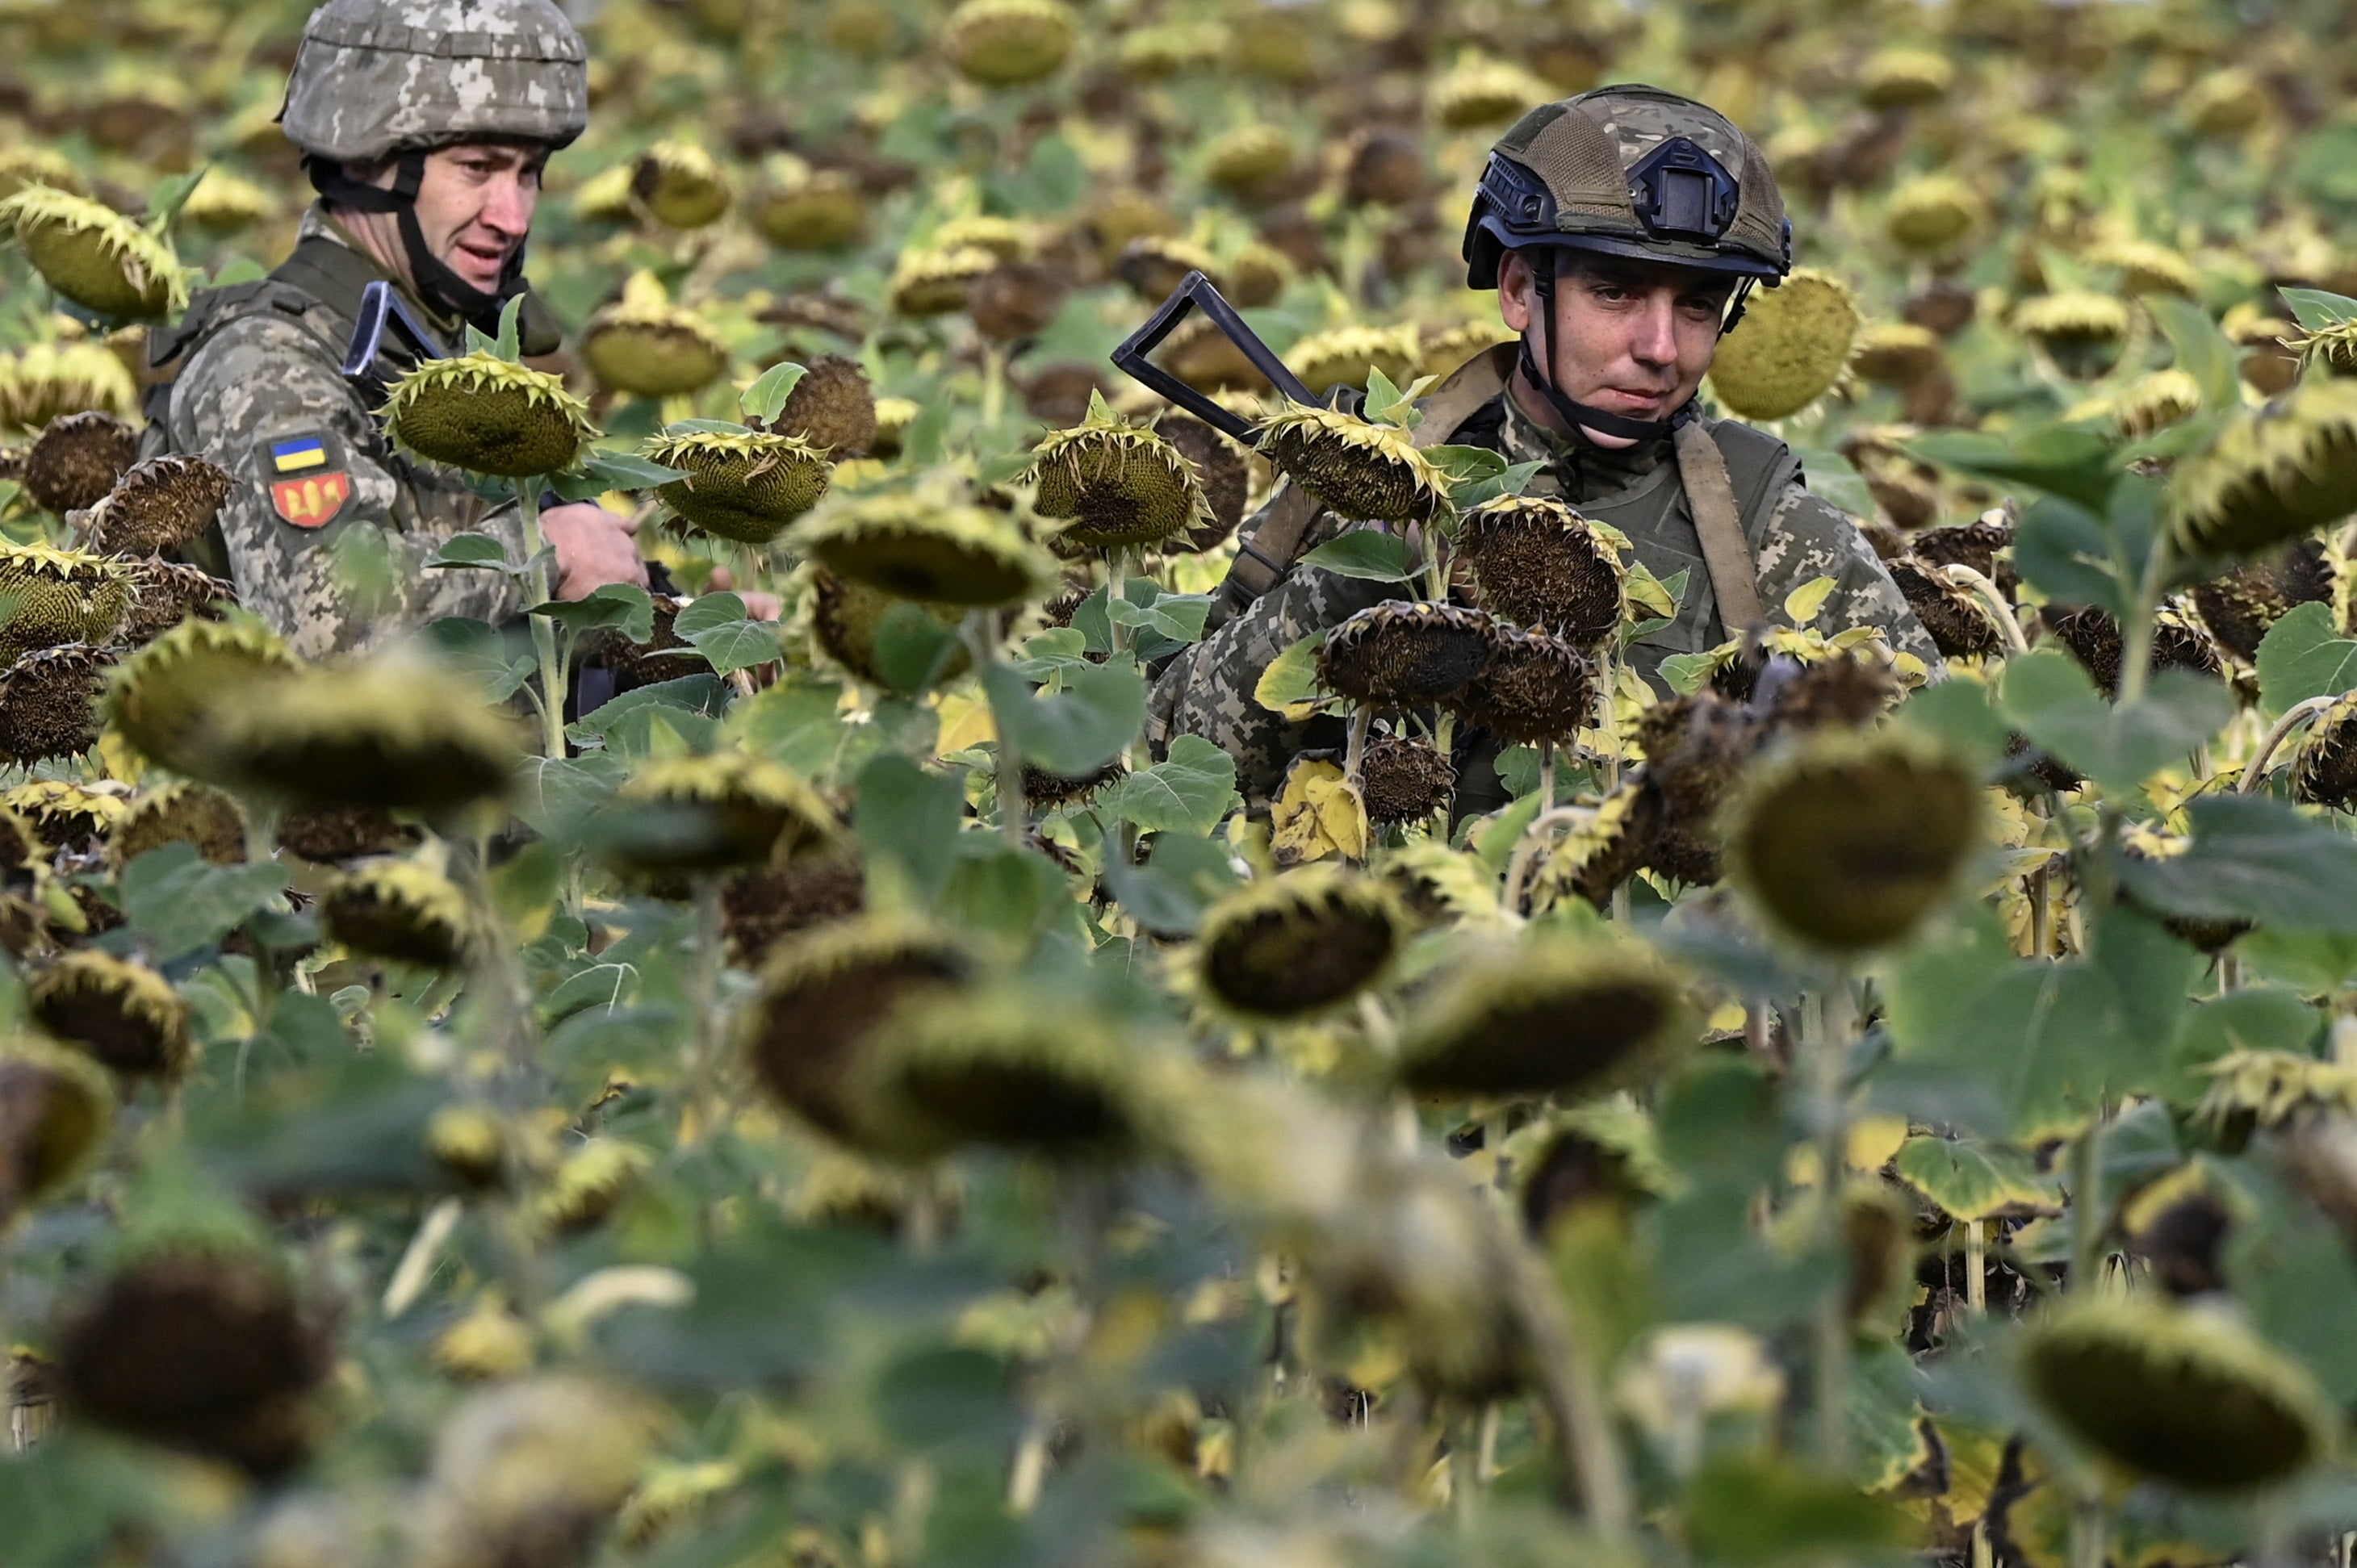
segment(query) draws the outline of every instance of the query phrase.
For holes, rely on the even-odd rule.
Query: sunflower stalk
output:
[[[1808,1011],[1811,1025],[1804,1029],[1802,1046],[1818,1142],[1820,1205],[1817,1237],[1820,1247],[1835,1258],[1845,1255],[1840,1187],[1846,1166],[1846,1100],[1844,1079],[1846,1058],[1856,1023],[1849,977],[1840,974],[1828,983]],[[1830,1473],[1843,1473],[1848,1462],[1846,1414],[1852,1334],[1846,1290],[1833,1289],[1821,1300],[1816,1308],[1814,1376],[1817,1461]]]
[[[530,618],[533,650],[541,677],[544,755],[554,760],[566,756],[564,716],[567,675],[556,645],[555,622],[546,615],[533,614]],[[527,590],[533,605],[548,603],[551,592],[546,564],[543,559],[544,542],[540,523],[537,480],[528,480],[515,486],[527,559]]]
[[[1510,1301],[1530,1341],[1538,1368],[1541,1401],[1556,1428],[1564,1485],[1580,1498],[1587,1520],[1602,1545],[1623,1548],[1633,1543],[1636,1521],[1634,1491],[1597,1368],[1586,1349],[1569,1302],[1541,1267],[1539,1259],[1517,1233],[1501,1237]]]
[[[695,878],[695,926],[692,1003],[695,1015],[695,1042],[691,1094],[685,1112],[695,1140],[708,1140],[725,1114],[726,1100],[716,1092],[721,1054],[718,988],[723,939],[722,880],[708,873]]]
[[[2252,794],[2260,788],[2275,754],[2294,732],[2307,725],[2340,699],[2335,695],[2319,695],[2304,700],[2289,708],[2270,729],[2255,749],[2236,787],[2239,794]]]
[[[1019,851],[1028,846],[1028,828],[1020,753],[1010,736],[1000,732],[995,745],[997,794],[1001,829],[1010,848]],[[976,670],[985,671],[1000,663],[996,624],[989,611],[974,609],[964,617],[961,629]]]

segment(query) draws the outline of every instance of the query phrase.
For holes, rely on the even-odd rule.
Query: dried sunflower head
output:
[[[253,1251],[224,1246],[158,1248],[115,1269],[66,1308],[52,1336],[60,1387],[68,1412],[117,1433],[237,1466],[259,1478],[274,1477],[294,1467],[310,1451],[317,1419],[312,1398],[333,1366],[332,1349],[319,1323],[304,1309],[277,1260]]]
[[[2021,1372],[2029,1390],[2043,1407],[2091,1449],[2136,1474],[2201,1492],[2240,1490],[2284,1482],[2330,1455],[2337,1416],[2305,1370],[2229,1317],[2142,1299],[2093,1295],[2073,1300],[2032,1327],[2021,1350]]]
[[[182,781],[164,785],[136,797],[109,835],[106,847],[109,863],[118,873],[145,853],[169,843],[186,843],[194,846],[205,862],[223,865],[242,865],[247,859],[248,841],[245,815],[232,797],[200,783]]]
[[[1721,840],[1728,869],[1753,907],[1781,934],[1806,946],[1848,956],[1902,941],[1948,897],[1979,843],[1982,807],[1979,784],[1968,768],[1941,750],[1893,732],[1875,736],[1831,731],[1757,768],[1722,819]]]
[[[1861,318],[1849,289],[1832,275],[1801,267],[1776,287],[1753,295],[1738,325],[1723,338],[1709,372],[1711,387],[1721,403],[1742,418],[1780,420],[1804,409],[1831,389],[1849,362]]]
[[[2201,411],[2202,401],[2200,384],[2190,373],[2172,368],[2147,373],[2124,388],[2113,401],[2113,415],[2123,435],[2139,438],[2183,422]]]
[[[128,649],[144,648],[192,616],[217,620],[221,611],[236,603],[231,585],[197,566],[150,556],[131,557],[125,564],[132,595],[131,605],[112,640]]]
[[[111,490],[92,506],[82,523],[93,548],[107,554],[151,556],[188,544],[212,527],[221,509],[237,483],[228,471],[204,458],[187,455],[162,455],[135,464],[122,475]]]
[[[1546,1115],[1512,1133],[1501,1148],[1501,1164],[1511,1175],[1516,1202],[1529,1234],[1543,1239],[1561,1220],[1600,1205],[1620,1212],[1678,1189],[1680,1177],[1663,1159],[1651,1119],[1625,1097],[1601,1097]]]
[[[2091,265],[2114,269],[2121,274],[2121,285],[2131,295],[2173,294],[2191,297],[2198,294],[2201,278],[2190,262],[2170,247],[2136,240],[2120,240],[2092,246],[2082,258]]]
[[[1079,775],[1053,774],[1028,763],[1022,765],[1023,787],[1025,801],[1047,808],[1068,805],[1090,800],[1098,790],[1125,777],[1129,769],[1118,756],[1092,771]]]
[[[598,832],[601,857],[630,876],[658,881],[785,861],[834,846],[839,835],[834,813],[805,779],[784,766],[751,753],[733,751],[659,758],[643,765],[616,796]]]
[[[1111,1022],[1028,991],[1003,986],[916,1000],[896,1010],[892,1023],[855,1062],[847,1085],[871,1149],[916,1164],[976,1144],[1023,1150],[1066,1162],[1134,1158],[1167,1141],[1157,1124],[1157,1101],[1170,1094],[1178,1069],[1155,1047],[1133,1043]]]
[[[1332,631],[1318,651],[1319,681],[1328,690],[1370,706],[1394,708],[1416,706],[1461,694],[1487,668],[1501,628],[1483,612],[1424,602],[1388,601],[1353,614]]]
[[[797,436],[831,459],[864,456],[874,443],[877,429],[877,403],[865,370],[856,361],[836,353],[814,357],[768,427],[772,434]]]
[[[27,986],[27,1006],[32,1018],[51,1036],[75,1045],[124,1079],[178,1079],[188,1067],[192,1052],[188,1007],[162,975],[146,966],[93,949],[69,951],[33,975]]]
[[[796,535],[802,551],[837,575],[905,598],[966,608],[1004,606],[1029,598],[1055,578],[1052,558],[1027,538],[1011,517],[968,503],[904,492],[885,492],[860,498],[809,522]]]
[[[402,448],[427,460],[479,473],[509,478],[533,478],[564,469],[596,435],[585,404],[566,389],[561,378],[479,350],[457,358],[426,360],[393,385],[381,414]]]
[[[1203,152],[1202,177],[1208,185],[1241,201],[1251,202],[1278,186],[1293,172],[1295,163],[1292,144],[1281,128],[1266,124],[1248,124],[1222,132],[1212,140]]]
[[[2305,539],[2274,559],[2236,567],[2193,586],[2187,592],[2202,625],[2223,649],[2244,661],[2255,661],[2260,643],[2273,625],[2298,603],[2332,601],[2331,569],[2319,542]]]
[[[2101,374],[2115,363],[2133,321],[2128,305],[2115,296],[2075,289],[2023,301],[2014,310],[2010,323],[2016,331],[2038,343],[2066,374],[2085,380]]]
[[[10,225],[35,267],[58,293],[102,317],[128,320],[154,320],[177,314],[188,304],[187,275],[167,242],[101,202],[32,182],[0,202],[0,224]]]
[[[673,306],[652,274],[641,271],[627,280],[620,298],[595,312],[582,330],[581,351],[590,370],[603,386],[633,395],[658,398],[693,393],[724,374],[729,360],[726,347],[697,313]]]
[[[1185,415],[1166,415],[1157,432],[1192,466],[1200,481],[1206,513],[1205,521],[1189,532],[1182,547],[1198,552],[1210,551],[1224,542],[1242,521],[1249,498],[1251,477],[1249,460],[1242,448],[1208,424]],[[1165,550],[1182,548],[1178,541],[1166,542]]]
[[[577,1145],[563,1159],[544,1187],[534,1195],[527,1208],[527,1220],[543,1234],[577,1234],[601,1224],[635,1193],[654,1159],[647,1149],[612,1136],[596,1136]]]
[[[1056,0],[964,0],[944,22],[941,41],[943,54],[966,79],[987,87],[1015,87],[1040,81],[1061,68],[1074,45],[1076,27],[1071,13]]]
[[[802,856],[788,864],[752,867],[731,877],[723,888],[724,935],[737,963],[755,968],[779,942],[801,931],[851,919],[866,907],[865,867],[855,851]]]
[[[1860,100],[1868,109],[1882,111],[1919,107],[1934,102],[1946,96],[1954,82],[1955,68],[1949,57],[1931,50],[1902,47],[1878,48],[1858,67],[1857,88]]]
[[[1297,342],[1287,353],[1287,363],[1309,392],[1322,398],[1336,386],[1366,387],[1376,370],[1399,387],[1412,381],[1420,359],[1418,328],[1411,323],[1390,328],[1348,326],[1312,335]]]
[[[1595,665],[1570,642],[1544,632],[1501,626],[1493,629],[1491,656],[1474,680],[1448,703],[1472,723],[1506,740],[1523,744],[1568,743],[1594,718],[1597,696]]]
[[[0,673],[0,757],[21,763],[80,755],[97,744],[100,727],[94,706],[115,660],[114,650],[78,642],[27,651]]]
[[[902,1004],[964,983],[975,973],[976,963],[964,950],[941,935],[907,923],[871,918],[826,926],[779,944],[761,971],[759,990],[746,1010],[739,1026],[739,1042],[757,1082],[785,1108],[816,1129],[846,1143],[860,1144],[862,1130],[846,1081],[872,1039]]]
[[[2314,721],[2301,746],[2292,774],[2293,795],[2298,800],[2346,811],[2357,808],[2357,693],[2343,695]]]
[[[751,200],[750,216],[756,229],[773,246],[791,252],[840,250],[857,243],[866,234],[871,203],[850,173],[840,169],[819,169],[789,156],[780,156],[768,165],[766,182]]]
[[[1222,897],[1204,916],[1193,958],[1200,993],[1233,1013],[1256,1021],[1307,1017],[1349,1000],[1384,979],[1405,939],[1405,921],[1395,896],[1381,881],[1330,866],[1312,865],[1256,882]]]
[[[2170,486],[2175,531],[2180,546],[2201,554],[2252,554],[2330,524],[2357,510],[2357,381],[2310,377],[2258,410],[2233,415],[2212,446],[2179,463]]]
[[[806,612],[813,633],[823,652],[858,679],[878,686],[890,686],[877,661],[877,638],[887,618],[899,606],[925,618],[941,635],[954,635],[955,626],[927,607],[859,582],[847,580],[814,563],[806,572]],[[971,668],[971,653],[961,644],[951,650],[938,679],[952,681]]]
[[[998,268],[1000,262],[993,252],[977,245],[951,249],[933,247],[912,248],[900,253],[888,290],[893,311],[912,317],[949,315],[965,310],[973,283]]]
[[[60,551],[38,544],[0,545],[0,660],[13,660],[27,651],[71,642],[105,643],[123,618],[130,597],[128,576],[120,564],[87,553]]]
[[[224,703],[206,714],[198,775],[308,807],[371,806],[430,814],[452,812],[506,794],[521,755],[511,719],[485,705],[473,684],[446,667],[398,652],[337,665],[308,668],[271,681],[266,703]]]
[[[108,412],[95,409],[62,416],[49,423],[24,457],[21,479],[26,494],[38,505],[59,516],[92,506],[109,491],[125,469],[137,460],[137,433],[127,422]]]
[[[1427,108],[1435,123],[1448,131],[1464,132],[1505,124],[1518,118],[1534,104],[1548,101],[1552,89],[1520,66],[1471,55],[1432,81],[1427,95]]]
[[[84,339],[61,343],[38,343],[0,357],[0,429],[41,430],[59,418],[80,412],[103,410],[126,418],[137,413],[138,389],[123,360],[101,343]]]
[[[1546,936],[1476,952],[1452,969],[1443,986],[1408,1024],[1396,1067],[1402,1086],[1419,1094],[1482,1099],[1587,1095],[1643,1079],[1698,1036],[1676,980],[1652,952],[1635,943]]]
[[[663,1429],[659,1407],[629,1390],[579,1375],[542,1375],[492,1385],[458,1406],[440,1426],[426,1484],[415,1492],[411,1522],[414,1568],[561,1568],[581,1562],[643,1479]]]
[[[651,439],[644,450],[648,459],[684,472],[687,477],[662,485],[657,493],[684,525],[715,536],[754,544],[768,543],[825,495],[833,467],[816,448],[798,437],[746,431],[741,433],[675,429]]]
[[[1035,453],[1036,509],[1042,517],[1071,520],[1060,538],[1093,548],[1116,549],[1152,547],[1175,535],[1202,527],[1208,517],[1201,482],[1190,461],[1152,430],[1133,425],[1094,399],[1088,417],[1080,426],[1049,434]]]
[[[726,212],[733,197],[726,177],[709,154],[691,142],[662,141],[645,150],[631,166],[630,192],[657,220],[673,229],[694,230],[710,226]]]
[[[30,826],[41,845],[79,854],[95,847],[94,841],[105,835],[125,812],[122,786],[102,782],[89,787],[67,780],[36,779],[0,793],[0,804],[20,823]]]
[[[1556,844],[1531,885],[1530,900],[1533,912],[1541,912],[1577,897],[1601,910],[1609,907],[1613,893],[1643,868],[1663,836],[1665,812],[1661,794],[1648,783],[1637,781],[1624,784],[1602,800],[1592,814]]]
[[[2091,606],[2065,612],[2051,604],[2042,610],[2048,628],[2061,641],[2107,694],[2116,695],[2125,644],[2117,621],[2100,607]],[[2174,605],[2163,605],[2157,614],[2149,670],[2182,669],[2214,676],[2223,674],[2223,660],[2213,639]]]
[[[1884,213],[1885,232],[1901,250],[1927,255],[1953,251],[1979,226],[1986,210],[1979,194],[1969,185],[1951,175],[1932,174],[1907,180],[1893,192]]]
[[[1941,654],[1947,660],[1983,657],[2001,652],[2006,645],[2002,632],[1978,594],[1947,578],[1940,570],[1912,557],[1902,556],[1885,564],[1894,583],[1932,637]]]
[[[464,893],[442,872],[414,860],[388,858],[365,861],[337,876],[319,897],[326,934],[356,954],[436,969],[449,969],[467,959],[476,925]]]
[[[1259,449],[1277,468],[1340,517],[1381,522],[1427,521],[1446,501],[1442,473],[1400,427],[1362,420],[1337,410],[1297,404],[1260,423]]]
[[[1471,564],[1483,603],[1510,621],[1553,633],[1579,649],[1596,648],[1618,630],[1625,609],[1626,570],[1617,549],[1572,507],[1553,498],[1514,496],[1491,501],[1465,516],[1458,550]]]
[[[1178,236],[1148,233],[1131,239],[1123,246],[1114,270],[1122,282],[1142,301],[1157,303],[1178,287],[1190,273],[1202,272],[1216,286],[1224,283],[1217,258],[1207,247]]]
[[[1944,355],[1941,338],[1929,328],[1908,322],[1881,322],[1865,328],[1858,333],[1849,366],[1867,382],[1906,388],[1926,379],[1940,370]]]
[[[0,1224],[43,1200],[71,1182],[99,1152],[113,1124],[116,1096],[103,1071],[91,1057],[31,1039],[0,1045]]]
[[[370,806],[294,808],[280,815],[276,835],[280,846],[301,858],[323,865],[339,865],[367,857],[398,853],[414,845],[421,835],[415,828],[400,823],[385,808]]]
[[[1369,740],[1361,762],[1362,788],[1370,821],[1382,826],[1425,821],[1451,801],[1457,772],[1449,757],[1427,741],[1386,734]]]

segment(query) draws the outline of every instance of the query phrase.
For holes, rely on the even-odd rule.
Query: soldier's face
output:
[[[1522,334],[1538,328],[1533,351],[1566,396],[1583,404],[1639,421],[1664,419],[1695,394],[1712,362],[1731,285],[1721,276],[1692,269],[1598,257],[1561,257],[1552,323],[1543,322],[1535,277],[1524,255],[1509,252],[1501,267],[1501,310],[1507,327]],[[1531,398],[1525,405],[1546,424],[1558,423],[1542,399]],[[1589,438],[1609,446],[1630,446],[1629,440],[1588,431]]]
[[[474,288],[487,292],[495,290],[508,263],[524,243],[533,223],[545,155],[538,150],[498,144],[463,144],[433,151],[426,158],[415,206],[419,227],[428,250]]]

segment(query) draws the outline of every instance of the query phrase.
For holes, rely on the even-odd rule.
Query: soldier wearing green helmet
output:
[[[559,348],[555,324],[525,291],[522,264],[544,163],[587,128],[587,47],[554,0],[328,0],[307,21],[280,119],[321,198],[304,217],[294,252],[264,280],[200,293],[178,327],[153,336],[148,450],[199,454],[229,470],[239,483],[196,556],[306,656],[351,650],[443,615],[503,621],[524,608],[513,582],[498,573],[425,570],[422,564],[454,532],[500,535],[520,555],[520,528],[513,509],[493,510],[456,474],[394,451],[374,414],[386,385],[422,358],[458,352],[466,326],[494,330],[506,302],[522,295],[521,345],[528,356]],[[551,506],[541,518],[565,597],[618,582],[646,583],[646,570],[622,521],[595,505]]]
[[[1495,145],[1473,203],[1463,246],[1469,287],[1499,292],[1501,318],[1517,338],[1465,363],[1423,399],[1416,445],[1473,445],[1543,465],[1528,493],[1555,495],[1628,537],[1639,561],[1660,580],[1687,575],[1676,618],[1632,646],[1631,665],[1663,695],[1663,661],[1783,619],[1786,596],[1816,578],[1835,581],[1809,625],[1829,636],[1854,627],[1875,627],[1889,648],[1939,671],[1939,652],[1850,516],[1809,491],[1798,460],[1773,435],[1702,414],[1697,393],[1719,343],[1756,287],[1774,287],[1791,271],[1791,226],[1767,160],[1749,137],[1707,106],[1649,86],[1611,86],[1531,110]],[[1338,720],[1293,723],[1258,704],[1254,691],[1268,663],[1294,643],[1391,596],[1387,586],[1295,564],[1346,525],[1287,484],[1251,520],[1207,638],[1160,672],[1152,705],[1157,737],[1189,732],[1215,740],[1238,758],[1240,788],[1255,802],[1272,797],[1298,751],[1340,744]],[[1458,744],[1458,810],[1483,810],[1504,801],[1491,765],[1496,741],[1473,731]]]

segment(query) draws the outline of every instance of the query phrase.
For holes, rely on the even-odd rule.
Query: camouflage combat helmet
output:
[[[1757,145],[1718,113],[1688,99],[1640,84],[1605,87],[1528,112],[1494,146],[1469,220],[1463,249],[1470,288],[1495,289],[1504,251],[1547,247],[1663,261],[1755,280],[1779,279],[1791,269],[1791,226],[1768,162]]]
[[[521,246],[495,290],[478,290],[436,256],[424,240],[414,207],[430,150],[466,141],[524,141],[556,149],[575,141],[587,126],[587,45],[554,0],[328,0],[307,21],[280,119],[285,133],[302,151],[313,184],[329,201],[357,210],[396,214],[414,283],[423,301],[490,331],[508,300],[525,292]],[[387,188],[355,179],[349,166],[398,159],[393,183]]]
[[[554,0],[331,0],[313,13],[306,27],[280,119],[286,137],[311,157],[339,162],[365,162],[467,139],[523,139],[562,147],[578,138],[587,124],[587,50],[583,39]]]
[[[1754,142],[1719,113],[1698,102],[1647,85],[1609,86],[1530,111],[1494,145],[1472,207],[1463,243],[1469,288],[1495,289],[1506,251],[1527,253],[1545,321],[1552,323],[1558,257],[1564,250],[1659,262],[1727,275],[1735,282],[1735,295],[1721,330],[1731,329],[1753,285],[1775,285],[1791,269],[1791,225],[1767,159]],[[1657,438],[1695,415],[1692,402],[1664,421],[1640,421],[1581,404],[1565,396],[1536,360],[1526,334],[1520,355],[1525,375],[1572,424],[1634,439]]]

